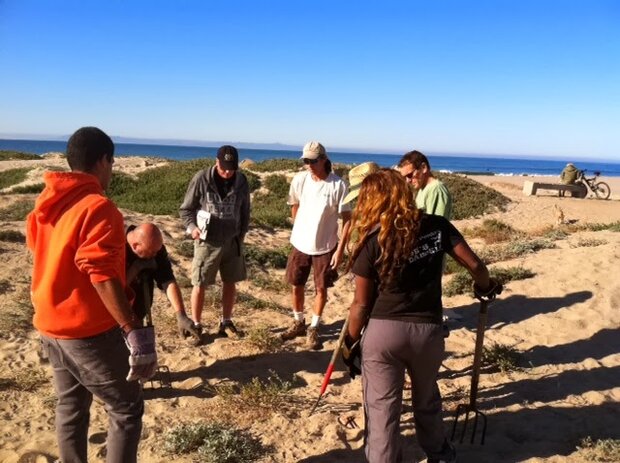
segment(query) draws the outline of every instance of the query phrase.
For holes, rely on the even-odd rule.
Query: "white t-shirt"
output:
[[[351,211],[350,204],[343,204],[342,202],[348,192],[345,182],[332,172],[325,180],[314,180],[310,172],[297,173],[291,183],[287,204],[292,205],[299,204],[290,240],[291,244],[300,251],[309,255],[320,255],[331,251],[338,245],[338,218],[341,213]]]

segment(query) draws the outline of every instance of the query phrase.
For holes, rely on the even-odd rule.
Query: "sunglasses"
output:
[[[312,165],[316,164],[319,160],[317,157],[317,159],[313,159],[303,158],[303,163],[306,165]]]

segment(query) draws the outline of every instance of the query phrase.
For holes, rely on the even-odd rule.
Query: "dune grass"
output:
[[[10,150],[0,150],[0,161],[17,160],[40,160],[43,158],[40,156],[32,153],[28,153]]]
[[[250,329],[245,338],[244,341],[257,348],[262,353],[271,353],[278,352],[282,346],[282,341],[279,336],[274,336],[269,327],[264,325],[260,325]]]
[[[34,201],[26,199],[21,199],[4,208],[0,209],[0,221],[21,221],[25,220],[26,216],[33,210],[34,206]]]
[[[473,280],[467,271],[459,271],[453,275],[449,282],[443,285],[443,295],[449,297],[461,294],[468,294],[473,296],[472,286]],[[504,285],[511,281],[521,280],[534,277],[535,273],[528,269],[521,267],[509,267],[505,268],[494,268],[489,270],[490,276],[494,278]]]
[[[45,186],[46,185],[42,182],[33,184],[16,186],[10,190],[10,194],[37,194],[42,192]]]
[[[286,267],[288,256],[292,248],[289,244],[279,248],[267,248],[250,244],[246,244],[244,247],[246,262],[250,265],[260,266],[261,267],[268,266],[273,268],[282,269]]]
[[[487,264],[499,262],[517,258],[527,254],[531,254],[543,249],[552,249],[557,247],[552,240],[543,238],[527,239],[518,239],[502,245],[490,246],[477,253],[479,257]]]
[[[248,463],[256,461],[267,452],[267,448],[263,446],[260,440],[247,431],[238,428],[229,424],[212,422],[208,423],[181,424],[169,431],[164,437],[164,451],[170,455],[193,454],[193,461],[205,463]]]
[[[486,213],[492,212],[496,210],[503,211],[510,200],[505,196],[500,193],[473,180],[459,175],[433,172],[446,186],[452,195],[453,201],[453,219],[457,220],[462,219],[481,216]]]
[[[523,236],[523,233],[516,230],[508,224],[496,219],[485,219],[481,224],[470,229],[465,229],[463,234],[469,237],[483,239],[487,244],[491,244],[515,239]]]
[[[269,159],[258,162],[252,165],[249,169],[250,170],[263,173],[267,172],[288,171],[296,171],[300,169],[302,165],[301,160],[296,159],[275,158],[277,159]]]
[[[11,186],[16,185],[26,180],[28,172],[32,169],[29,168],[17,168],[13,169],[3,170],[0,176],[0,190]]]
[[[589,436],[581,440],[577,448],[584,457],[584,461],[593,462],[599,462],[616,463],[620,461],[620,439],[594,439]]]
[[[519,370],[522,360],[522,354],[513,347],[506,345],[497,343],[493,343],[489,346],[483,348],[482,360],[484,364],[502,372],[514,371]]]

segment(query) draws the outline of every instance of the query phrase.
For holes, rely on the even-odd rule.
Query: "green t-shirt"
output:
[[[424,210],[427,214],[441,216],[449,220],[452,218],[452,211],[453,207],[452,202],[452,198],[445,185],[440,181],[435,178],[435,181],[427,183],[426,186],[418,191],[416,197],[416,206],[420,209]]]

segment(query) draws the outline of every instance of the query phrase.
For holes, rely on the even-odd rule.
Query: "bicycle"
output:
[[[611,193],[610,188],[608,184],[597,180],[601,173],[598,171],[593,172],[594,177],[588,178],[585,175],[586,169],[579,171],[577,179],[575,184],[580,184],[589,187],[590,191],[595,194],[598,199],[608,199]]]

